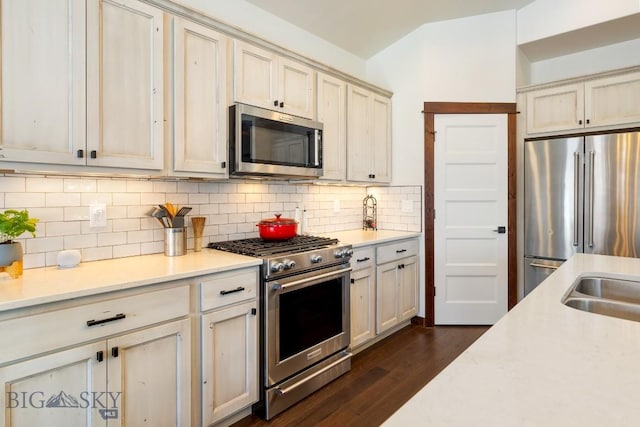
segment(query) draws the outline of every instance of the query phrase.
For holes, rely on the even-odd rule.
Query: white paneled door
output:
[[[436,213],[434,227],[434,275],[436,291],[434,304],[435,324],[493,324],[507,312],[508,297],[507,262],[508,240],[506,231],[508,218],[507,195],[508,174],[507,153],[507,114],[436,114],[435,119],[435,133],[434,205]]]

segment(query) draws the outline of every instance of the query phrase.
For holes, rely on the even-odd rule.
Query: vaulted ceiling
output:
[[[246,0],[249,2],[365,60],[424,24],[507,10],[520,9],[535,0]]]

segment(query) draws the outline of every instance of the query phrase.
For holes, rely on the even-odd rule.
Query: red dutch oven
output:
[[[284,240],[292,238],[297,235],[297,223],[294,219],[288,218],[281,218],[281,214],[275,214],[275,218],[262,219],[257,226],[259,229],[259,234],[262,239],[269,240]]]

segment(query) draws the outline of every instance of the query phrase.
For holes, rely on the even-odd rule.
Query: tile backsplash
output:
[[[378,199],[378,228],[406,231],[421,231],[422,186],[378,187],[303,184],[274,181],[232,180],[219,182],[79,177],[59,177],[55,176],[0,174],[0,209],[28,209],[31,216],[39,219],[35,239],[25,233],[21,239],[25,252],[25,269],[56,265],[58,251],[75,248],[81,251],[83,261],[89,261],[164,252],[164,233],[158,222],[149,216],[154,206],[168,202],[182,206],[190,206],[194,209],[187,216],[189,250],[193,245],[190,216],[206,216],[203,243],[258,236],[256,225],[261,219],[281,213],[286,217],[294,217],[296,208],[305,210],[306,232],[310,234],[355,229],[362,227],[363,198],[369,193]],[[96,203],[107,205],[107,227],[90,227],[89,206]]]

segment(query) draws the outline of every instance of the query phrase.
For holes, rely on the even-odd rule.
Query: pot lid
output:
[[[283,218],[282,219],[281,214],[275,214],[275,218],[271,218],[263,219],[260,221],[259,225],[293,225],[298,223],[293,219],[291,218]]]

